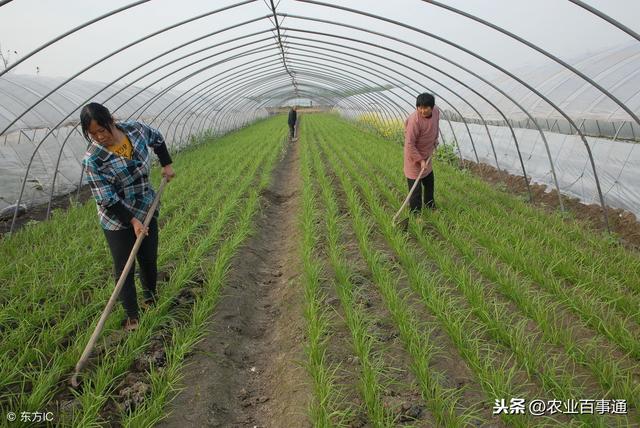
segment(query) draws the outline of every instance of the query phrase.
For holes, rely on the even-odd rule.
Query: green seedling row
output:
[[[614,396],[629,397],[630,404],[635,405],[639,397],[640,387],[634,374],[638,372],[638,364],[633,362],[621,365],[622,361],[609,352],[603,350],[602,341],[595,338],[588,342],[578,343],[574,338],[574,328],[565,326],[558,316],[559,304],[553,295],[542,293],[528,280],[520,277],[512,270],[506,268],[486,251],[480,251],[479,247],[474,245],[473,237],[467,232],[470,224],[476,224],[477,219],[470,219],[465,216],[447,221],[444,216],[436,215],[429,216],[430,223],[446,241],[440,242],[429,238],[428,232],[422,223],[412,223],[414,236],[429,253],[430,257],[451,265],[451,261],[441,255],[449,252],[452,259],[459,254],[451,253],[452,249],[446,247],[455,247],[471,266],[496,284],[507,298],[516,303],[526,316],[535,321],[550,344],[562,346],[575,363],[588,367],[600,383],[604,391],[611,391]],[[373,175],[374,179],[389,203],[394,200],[394,195],[389,189],[389,182],[381,180],[381,175]],[[495,331],[501,332],[505,339],[512,341],[514,336],[505,335],[504,330],[496,325]],[[499,229],[494,229],[485,235],[487,240],[499,233]],[[545,367],[545,364],[530,361],[528,367]],[[442,197],[446,204],[454,195],[448,194]],[[381,157],[372,156],[366,161],[374,163]],[[537,349],[539,359],[546,358],[541,349]],[[520,319],[520,329],[524,328],[525,320]],[[480,288],[476,286],[476,293],[481,292]],[[541,372],[547,377],[547,369]],[[480,211],[475,217],[484,215]],[[504,322],[503,325],[513,324]],[[528,345],[526,341],[524,347]]]
[[[550,359],[546,350],[536,343],[535,334],[527,332],[528,326],[527,320],[509,312],[505,306],[494,301],[489,304],[489,296],[485,297],[482,284],[470,274],[470,267],[460,262],[456,262],[455,255],[439,242],[427,238],[419,224],[411,223],[413,231],[421,245],[446,279],[456,284],[469,303],[471,311],[484,325],[486,334],[499,343],[510,349],[532,378],[540,380],[546,394],[566,400],[576,396],[584,396],[585,390],[574,383],[574,376],[565,365],[556,359]],[[373,176],[366,163],[360,163],[357,168],[367,176]],[[377,209],[381,222],[388,218],[390,214]],[[386,236],[389,241],[397,240],[399,236],[391,234]],[[395,248],[405,247],[408,243],[400,241],[396,243]],[[377,188],[384,189],[382,183],[378,183]],[[370,192],[368,199],[375,200]],[[358,159],[356,154],[351,159]]]
[[[48,312],[39,313],[27,310],[34,299],[31,292],[38,287],[27,288],[11,287],[16,294],[9,309],[16,315],[12,318],[7,315],[0,319],[19,323],[15,329],[3,329],[3,346],[9,342],[10,349],[23,351],[1,361],[0,372],[14,376],[3,376],[4,387],[0,386],[0,402],[3,408],[42,409],[50,402],[72,369],[93,328],[93,323],[110,294],[113,281],[110,269],[110,258],[102,239],[93,233],[76,233],[84,228],[99,233],[94,204],[90,201],[84,205],[71,208],[67,216],[57,213],[52,221],[28,227],[1,243],[1,250],[8,258],[25,244],[33,243],[44,254],[69,253],[76,259],[47,259],[28,268],[17,263],[1,272],[10,283],[38,284],[46,297]],[[161,206],[161,226],[160,269],[170,275],[168,283],[160,283],[161,299],[159,305],[142,319],[142,328],[98,357],[102,364],[94,365],[95,378],[88,377],[77,400],[81,410],[68,417],[77,426],[95,423],[102,406],[122,375],[128,370],[134,356],[146,346],[144,338],[170,322],[171,317],[165,313],[172,298],[182,286],[189,284],[206,253],[219,244],[223,235],[231,235],[235,229],[227,220],[247,196],[257,170],[268,179],[271,169],[263,170],[266,165],[273,165],[284,137],[281,127],[272,120],[235,133],[208,145],[210,157],[219,160],[220,169],[211,168],[207,153],[188,151],[174,158],[180,177],[168,186],[163,199],[173,202]],[[116,309],[102,335],[109,338],[117,332],[121,310]],[[61,276],[46,277],[52,282],[49,286],[36,278],[45,274],[49,269]],[[70,290],[80,293],[85,284],[82,305]],[[243,155],[243,150],[253,152],[256,157],[252,160]],[[42,320],[54,319],[56,324],[42,326]],[[266,135],[269,143],[254,147]],[[241,227],[235,236],[245,236]],[[267,182],[264,178],[258,182],[263,187]],[[66,292],[56,294],[56,288]]]
[[[552,304],[544,312],[537,291],[531,289],[529,299],[519,299],[520,303],[537,302],[522,312],[536,321],[547,321],[542,331],[544,338],[555,344],[564,344],[567,355],[561,355],[545,363],[545,351],[537,345],[531,345],[527,342],[537,337],[519,334],[526,324],[526,320],[519,314],[514,320],[517,325],[506,330],[505,323],[514,316],[503,309],[498,309],[493,299],[490,306],[481,300],[482,294],[481,284],[466,280],[473,287],[460,289],[470,303],[475,305],[475,313],[479,315],[484,314],[484,322],[489,328],[490,335],[500,344],[513,348],[519,354],[533,380],[542,384],[547,392],[559,397],[571,397],[584,392],[582,381],[578,379],[574,380],[566,362],[568,357],[591,368],[604,389],[598,397],[625,397],[631,406],[637,401],[638,391],[638,379],[633,374],[636,367],[627,365],[619,366],[612,355],[599,349],[590,342],[582,340],[578,343],[561,328]],[[349,159],[366,158],[360,161],[356,167],[352,166],[352,181],[357,182],[359,178],[366,177],[374,181],[375,193],[384,195],[386,200],[374,200],[369,209],[375,213],[382,205],[386,210],[381,213],[390,218],[405,195],[406,189],[406,182],[400,174],[394,173],[393,168],[400,169],[401,164],[394,164],[394,159],[401,159],[401,148],[389,143],[367,139],[344,123],[335,124],[336,119],[330,118],[330,125],[324,126],[327,122],[321,122],[320,126],[326,134],[326,138],[335,144],[326,150],[349,163]],[[471,234],[477,221],[472,210],[464,211],[457,207],[464,204],[461,192],[450,192],[459,198],[451,202],[446,191],[450,188],[445,184],[441,184],[447,190],[440,190],[444,204],[452,204],[451,211],[441,215],[426,216],[427,223],[433,221],[438,231],[438,220],[442,225],[441,232],[437,238],[446,241],[438,247],[439,251],[456,249],[449,240],[453,233],[464,232]],[[491,281],[507,272],[509,278],[526,283],[530,281],[509,269],[502,269],[503,263],[499,258],[492,258],[489,251],[483,250],[484,258],[481,263],[473,264],[471,256],[467,262]],[[464,255],[455,251],[439,257],[442,266],[454,267]],[[436,241],[428,237],[429,230],[424,225],[411,223],[412,234],[421,234],[423,249],[426,240]],[[590,311],[601,306],[602,302],[590,295],[589,299],[584,301],[584,309]],[[457,242],[465,242],[478,254],[478,247],[473,245],[473,236],[463,235]],[[618,323],[625,320],[623,311],[618,311],[609,318]],[[465,277],[464,270],[469,270],[463,264],[457,274],[452,271],[464,285]],[[595,340],[607,338],[615,344],[614,335],[625,338],[623,329],[622,335],[618,332]],[[516,296],[519,284],[511,284],[511,296]],[[624,427],[625,419],[616,416],[612,420]],[[491,234],[504,234],[504,229],[493,228]],[[378,181],[377,177],[398,177],[390,180]],[[582,245],[587,247],[599,238],[593,238]],[[587,268],[598,272],[598,262],[594,265]],[[499,221],[507,223],[508,212]],[[554,230],[554,234],[562,237],[562,231]],[[524,252],[530,251],[527,246],[518,250]],[[634,345],[631,339],[628,346],[637,346],[637,338]],[[633,258],[635,254],[625,254],[626,258]],[[596,373],[597,368],[607,368]],[[454,176],[448,182],[456,182]],[[561,337],[563,340],[548,340]],[[468,180],[467,175],[458,174]],[[592,421],[588,423],[604,423]],[[466,212],[466,218],[461,211]],[[607,418],[607,424],[612,423]],[[542,365],[535,364],[542,361]],[[395,200],[397,205],[393,206]]]
[[[298,220],[301,275],[298,280],[304,326],[303,358],[310,399],[307,416],[311,425],[320,427],[349,426],[356,422],[375,427],[407,426],[636,426],[640,421],[640,257],[638,252],[619,244],[613,236],[593,231],[569,215],[544,211],[439,159],[435,160],[437,210],[410,216],[406,231],[390,221],[409,190],[402,172],[402,147],[334,115],[306,114],[301,123],[299,140],[287,145],[283,117],[272,118],[174,154],[177,177],[166,189],[160,211],[159,302],[142,315],[139,329],[127,335],[119,327],[124,312],[118,305],[110,317],[82,378],[82,388],[73,391],[66,385],[113,287],[110,255],[98,223],[93,200],[54,212],[50,221],[29,224],[0,243],[0,283],[0,412],[55,410],[58,426],[153,426],[166,416],[170,403],[181,385],[189,354],[208,331],[211,316],[224,292],[227,274],[242,243],[256,231],[254,221],[262,196],[285,149],[299,145],[301,186]],[[600,414],[566,415],[490,414],[495,400],[517,398],[547,400],[626,399],[628,415]],[[163,341],[166,364],[135,375],[150,385],[142,403],[126,409],[117,404],[119,393],[140,358],[160,336]],[[416,422],[406,422],[388,402],[390,391],[407,389],[427,410]],[[394,349],[403,353],[399,360],[385,354],[386,346],[377,333],[378,309],[388,314]],[[344,341],[355,363],[348,368],[334,358],[338,340]],[[468,384],[462,389],[453,384],[451,367],[463,367]],[[393,383],[394,373],[411,372],[410,384]],[[187,304],[177,304],[186,287],[195,297]],[[373,297],[383,305],[371,310],[363,304]],[[159,182],[158,171],[154,171],[152,181]]]
[[[390,270],[381,263],[380,255],[375,253],[365,239],[358,241],[363,245],[362,252],[372,272],[377,285],[397,326],[405,348],[413,359],[412,369],[418,380],[423,398],[433,412],[435,420],[440,424],[448,426],[463,426],[473,420],[472,414],[462,415],[457,414],[457,406],[459,398],[459,392],[445,387],[439,382],[437,373],[432,373],[429,369],[429,362],[432,357],[441,351],[426,339],[429,335],[418,330],[415,316],[396,290],[397,284]],[[337,277],[349,278],[348,266],[339,243],[340,236],[344,231],[344,227],[340,225],[337,200],[330,181],[326,175],[318,151],[313,152],[317,172],[316,177],[319,182],[327,209],[326,218],[328,236],[330,244],[329,253]],[[353,217],[353,225],[359,236],[365,237],[369,232],[369,226],[364,219],[353,198],[349,198],[350,213]],[[313,141],[317,144],[318,140],[314,128],[305,126],[305,131],[316,137]],[[354,304],[347,300],[346,304]]]
[[[360,390],[371,424],[377,427],[392,426],[393,422],[383,405],[381,396],[383,387],[381,381],[384,375],[384,368],[381,358],[375,354],[374,349],[379,346],[375,337],[369,333],[370,328],[374,321],[366,313],[362,305],[357,303],[355,295],[356,291],[351,279],[354,274],[351,270],[345,257],[339,241],[342,233],[338,218],[338,207],[316,156],[314,156],[314,166],[315,176],[319,181],[324,204],[327,210],[324,214],[328,246],[328,256],[331,268],[334,274],[334,283],[341,305],[345,320],[352,337],[352,345],[360,367]],[[359,227],[367,227],[360,223]]]
[[[236,226],[232,221],[234,214],[238,209],[248,190],[255,180],[254,176],[259,170],[262,162],[269,166],[268,155],[270,147],[273,156],[278,152],[266,144],[255,152],[258,162],[254,163],[248,172],[241,176],[239,181],[232,176],[220,187],[231,190],[229,198],[219,212],[211,216],[207,230],[203,237],[198,242],[193,242],[187,254],[183,255],[183,261],[171,277],[161,295],[157,306],[149,312],[149,316],[141,318],[141,327],[123,341],[114,351],[107,354],[102,363],[97,369],[93,383],[89,386],[90,396],[94,397],[90,406],[83,406],[83,412],[74,415],[74,423],[82,424],[98,422],[100,416],[98,412],[102,406],[95,403],[102,400],[103,405],[112,393],[113,379],[119,379],[126,373],[133,362],[136,353],[144,350],[149,344],[152,333],[163,326],[163,320],[170,316],[169,310],[173,299],[178,293],[180,289],[188,285],[199,270],[204,260],[214,247],[225,241],[224,234],[226,227],[234,231]],[[255,140],[249,140],[245,144],[255,142]],[[144,322],[149,320],[149,326]]]
[[[461,231],[445,219],[452,217],[453,213],[448,212],[446,216],[433,215],[429,219],[436,228],[450,243],[454,241],[459,250],[464,248],[468,261],[478,267],[478,262],[485,259],[484,266],[479,268],[485,275],[503,286],[503,290],[508,290],[509,298],[515,301],[526,314],[536,320],[545,333],[545,338],[549,339],[555,344],[564,346],[567,353],[578,363],[589,367],[602,386],[607,397],[625,397],[632,408],[636,408],[640,390],[637,373],[638,369],[637,362],[623,363],[620,358],[602,349],[601,340],[594,338],[587,342],[581,340],[579,344],[572,336],[570,327],[561,324],[554,309],[557,303],[552,300],[541,301],[543,294],[537,289],[529,290],[528,295],[522,295],[528,291],[522,288],[528,281],[521,278],[515,279],[512,271],[506,270],[494,259],[483,257],[478,253],[478,247],[474,245],[473,238],[467,235],[455,239],[452,235]],[[386,158],[378,156],[368,159],[373,163]],[[503,232],[495,229],[487,235],[490,237]],[[428,235],[423,230],[418,238],[424,241]],[[446,205],[450,195],[446,193],[443,197]],[[462,202],[458,200],[454,206],[457,210]],[[479,211],[476,216],[486,215],[483,211]],[[475,224],[476,219],[472,219],[467,224]],[[378,188],[386,188],[384,184]],[[381,171],[386,171],[381,165]]]
[[[185,324],[174,324],[171,333],[172,340],[168,347],[172,351],[167,368],[150,374],[152,387],[150,397],[144,405],[132,413],[122,415],[123,425],[132,427],[141,426],[149,426],[161,419],[164,415],[165,404],[170,400],[172,391],[176,389],[180,380],[180,369],[187,354],[206,332],[207,320],[215,308],[217,302],[233,257],[237,249],[252,232],[252,220],[259,207],[259,194],[268,185],[270,176],[280,151],[279,144],[282,140],[277,133],[269,137],[269,143],[264,145],[271,150],[266,159],[260,162],[261,168],[258,179],[258,185],[250,191],[244,205],[231,237],[225,240],[218,250],[213,256],[214,262],[203,266],[205,280],[201,298],[195,301],[190,316]],[[242,191],[247,192],[246,187],[242,186]]]
[[[431,275],[412,259],[410,265],[406,263],[403,267],[412,288],[421,296],[427,310],[438,318],[465,360],[476,374],[479,381],[487,393],[494,393],[503,396],[521,396],[520,392],[513,379],[515,372],[514,367],[509,368],[499,363],[495,356],[499,354],[496,349],[487,347],[481,340],[477,325],[471,322],[465,312],[451,295],[446,294],[439,279]],[[340,164],[339,157],[332,148],[325,146],[324,151],[335,173],[339,177],[348,199],[354,199],[351,203],[353,208],[362,211],[366,202],[359,198],[357,188],[353,183],[356,176],[345,166]],[[524,417],[513,418],[508,416],[504,417],[518,426],[529,426],[533,422]],[[393,248],[398,256],[408,261],[410,257],[399,248]],[[363,243],[369,247],[371,238],[368,234],[358,237]],[[387,229],[390,229],[390,216],[387,220]],[[374,253],[365,258],[376,257]],[[369,205],[369,210],[376,207]],[[379,254],[376,258],[382,258]]]

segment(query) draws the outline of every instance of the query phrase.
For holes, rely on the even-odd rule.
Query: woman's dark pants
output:
[[[434,174],[432,170],[430,174],[420,179],[420,182],[411,196],[409,202],[411,211],[415,213],[420,211],[424,207],[435,208],[434,195]],[[408,178],[407,179],[409,189],[410,191],[416,180]]]
[[[154,216],[149,225],[149,234],[143,240],[137,254],[137,260],[140,270],[140,280],[142,285],[144,298],[155,298],[157,275],[158,229],[156,216]],[[136,237],[132,227],[127,229],[114,231],[110,230],[104,230],[105,236],[110,249],[114,264],[114,274],[117,283],[135,243]],[[138,308],[134,277],[135,263],[134,263],[121,290],[119,297],[129,318],[138,318]]]

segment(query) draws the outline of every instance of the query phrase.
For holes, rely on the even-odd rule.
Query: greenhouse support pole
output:
[[[428,36],[461,50],[506,74],[527,88],[545,101],[561,114],[573,127],[577,129],[575,122],[561,109],[548,98],[530,85],[507,70],[476,53],[455,43],[434,34],[388,18],[336,5],[324,3],[313,0],[295,0],[300,2],[311,3],[347,11],[394,24]],[[591,151],[585,136],[580,131],[580,136],[586,148],[594,174],[597,189],[602,209],[605,226],[609,233],[611,230],[609,224],[607,211],[595,165]],[[552,167],[553,172],[555,178],[555,169]]]
[[[640,41],[640,35],[618,21],[605,14],[598,9],[591,6],[579,0],[567,0],[586,10],[594,14],[618,28],[637,40]]]
[[[29,107],[12,120],[0,133],[3,134],[13,125],[27,113],[59,89],[77,77],[95,66],[116,55],[142,42],[173,29],[194,21],[228,10],[256,1],[257,0],[244,0],[244,1],[198,15],[171,25],[146,35],[117,49],[95,61],[70,77],[66,79],[60,84],[43,96],[36,102]]]
[[[305,17],[294,15],[286,15],[299,19],[308,20],[341,26],[380,36],[410,46],[439,58],[470,74],[488,85],[500,93],[512,102],[521,110],[526,114],[538,131],[547,150],[548,158],[559,199],[559,203],[562,211],[564,211],[564,207],[553,161],[551,157],[546,138],[542,130],[536,121],[534,121],[532,115],[519,103],[515,99],[491,82],[469,69],[433,51],[424,48],[415,44],[381,33],[360,27],[347,24],[337,23],[317,18]],[[287,30],[320,35],[348,40],[393,52],[398,54],[415,60],[448,76],[448,74],[437,68],[422,61],[417,60],[399,51],[358,39],[320,32],[290,28],[286,28]],[[529,181],[526,177],[526,172],[524,168],[524,164],[517,139],[514,139],[523,170],[523,175],[529,189]],[[452,76],[449,77],[457,81],[486,100],[487,99],[469,86]],[[443,38],[442,41],[464,51],[465,49]],[[508,126],[512,127],[503,112],[491,103],[504,118]],[[463,116],[457,111],[462,121],[466,122]],[[418,71],[412,70],[425,77],[429,78]],[[474,149],[477,163],[478,161],[477,154]],[[487,62],[483,57],[478,58]],[[407,65],[399,64],[403,67]],[[350,49],[356,49],[351,46]]]

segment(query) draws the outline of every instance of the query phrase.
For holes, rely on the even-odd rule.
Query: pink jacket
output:
[[[425,160],[432,154],[439,143],[438,139],[440,111],[434,106],[431,118],[423,118],[416,110],[405,121],[404,165],[404,173],[407,178],[415,179],[424,177],[432,172],[432,161],[430,161],[421,177],[418,177],[420,170],[420,164],[421,160]]]

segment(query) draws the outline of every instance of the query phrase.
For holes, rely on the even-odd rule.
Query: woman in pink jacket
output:
[[[435,209],[434,192],[434,176],[431,158],[438,144],[440,110],[435,105],[435,99],[433,95],[426,93],[421,93],[416,100],[416,110],[405,120],[404,167],[404,173],[407,178],[409,190],[417,179],[421,181],[409,200],[411,212],[417,213],[425,206],[431,209]]]

